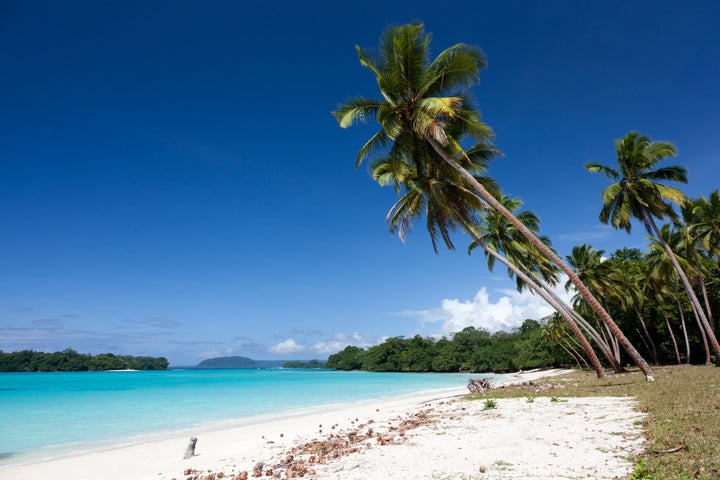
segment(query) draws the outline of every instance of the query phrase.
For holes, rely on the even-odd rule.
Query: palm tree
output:
[[[543,328],[542,337],[545,341],[558,344],[577,364],[581,369],[582,367],[581,361],[587,367],[587,363],[583,357],[575,349],[572,344],[572,338],[570,334],[567,330],[567,323],[562,322],[562,316],[556,311],[547,321]]]
[[[677,264],[681,267],[683,271],[688,271],[692,269],[692,265],[690,261],[682,255],[677,253],[682,249],[685,242],[682,234],[677,229],[673,229],[670,224],[664,224],[660,229],[660,240],[653,237],[649,237],[650,242],[649,249],[648,258],[655,271],[660,271],[671,272],[673,275],[664,274],[671,278],[676,290],[676,301],[681,317],[684,323],[684,315],[677,286],[679,282],[679,277],[672,261],[666,250],[664,244],[669,245],[674,254]],[[703,327],[699,311],[690,301],[690,305],[697,323],[705,350],[706,359],[706,363],[711,363],[711,353],[707,335]]]
[[[677,307],[683,333],[686,353],[686,363],[690,364],[691,353],[688,333],[678,287],[678,278],[677,273],[670,261],[665,250],[658,241],[651,237],[649,251],[645,257],[648,263],[649,275],[649,280],[655,287],[655,296],[659,303],[664,299],[671,295],[674,300]],[[666,239],[669,235],[669,228],[663,228],[660,232],[667,231]],[[702,327],[699,332],[703,334]]]
[[[669,202],[674,202],[682,206],[687,198],[681,190],[658,182],[671,181],[687,183],[687,174],[683,167],[676,165],[654,169],[661,160],[677,155],[674,146],[667,142],[651,142],[649,138],[635,132],[631,132],[615,143],[619,170],[594,162],[586,163],[585,168],[592,173],[600,172],[606,175],[613,183],[602,192],[603,205],[599,218],[604,223],[609,223],[616,229],[624,229],[629,233],[631,229],[631,218],[638,219],[644,226],[649,234],[660,241],[676,271],[690,301],[700,318],[701,322],[716,355],[716,361],[720,363],[720,346],[686,275],[669,245],[663,240],[654,218],[662,219],[668,217],[674,221],[677,217]]]
[[[688,201],[682,211],[686,226],[684,230],[686,237],[685,247],[693,260],[696,276],[699,282],[703,297],[709,322],[714,331],[715,325],[709,301],[701,259],[704,255],[709,258],[716,257],[720,251],[720,195],[716,189],[711,194],[709,200],[702,196],[699,199]]]
[[[556,284],[558,280],[558,269],[539,253],[532,243],[515,228],[505,217],[495,210],[486,210],[482,216],[483,222],[467,230],[473,239],[469,251],[478,246],[484,250],[487,258],[488,269],[492,271],[496,259],[506,266],[511,277],[515,277],[518,291],[521,291],[526,286],[539,295],[564,319],[579,342],[579,346],[585,351],[599,378],[605,377],[605,373],[601,366],[598,358],[578,324],[585,321],[576,315],[569,306],[556,296],[548,284]],[[534,232],[539,231],[539,218],[530,211],[522,211],[515,216]],[[519,199],[513,199],[505,194],[497,198],[509,211],[514,212],[523,204]],[[543,242],[551,249],[549,240],[541,236]],[[611,362],[612,358],[606,355]]]
[[[538,251],[518,229],[496,210],[485,209],[481,216],[483,221],[475,227],[475,231],[481,238],[483,243],[495,252],[502,252],[507,259],[526,273],[553,285],[557,283],[559,269]],[[532,212],[527,210],[515,213],[522,205],[522,201],[504,194],[498,197],[499,202],[529,229],[535,233],[539,231],[539,218]],[[515,277],[518,291],[522,291],[526,284],[521,277],[510,271],[511,278]],[[492,271],[496,257],[486,253],[488,269]],[[538,237],[545,244],[551,249],[550,240],[546,237]],[[474,241],[469,248],[469,253],[479,244]]]
[[[607,262],[612,268],[612,273],[609,279],[617,288],[614,289],[616,299],[623,311],[627,312],[632,309],[640,322],[644,334],[641,338],[650,352],[655,364],[659,364],[657,349],[646,323],[642,312],[647,304],[649,289],[649,284],[646,280],[648,277],[645,264],[641,263],[639,258],[634,258],[634,255],[640,256],[639,250],[635,255],[631,250],[626,249],[615,252]]]
[[[388,149],[388,160],[393,163],[408,159],[420,172],[428,166],[424,163],[429,157],[421,154],[428,147],[436,151],[447,164],[453,167],[486,203],[503,214],[548,258],[561,268],[576,285],[578,289],[598,313],[649,380],[653,379],[650,367],[623,334],[612,319],[562,259],[539,239],[480,184],[466,168],[471,163],[458,141],[447,129],[450,125],[470,138],[483,141],[492,137],[492,131],[481,120],[479,114],[463,91],[478,82],[479,72],[486,67],[485,56],[479,48],[461,44],[451,46],[430,62],[429,51],[430,36],[425,34],[423,24],[411,24],[388,28],[381,38],[379,55],[374,55],[356,46],[361,65],[368,68],[375,75],[383,100],[375,100],[357,97],[342,104],[333,113],[342,128],[374,118],[381,127],[360,149],[356,161],[357,166],[374,151]]]
[[[678,345],[667,311],[669,307],[664,300],[668,297],[672,295],[672,293],[665,278],[663,278],[662,273],[652,271],[650,266],[648,274],[649,293],[656,302],[659,310],[660,310],[671,338],[678,365],[682,363]],[[689,342],[683,317],[681,325],[684,334],[686,350],[686,358],[688,363],[690,353]],[[672,278],[673,274],[668,275]]]
[[[504,264],[529,286],[536,291],[565,317],[571,329],[577,336],[599,378],[605,377],[605,373],[597,357],[589,343],[575,323],[572,317],[524,272],[494,250],[487,246],[475,227],[479,221],[477,213],[484,209],[485,204],[475,193],[464,187],[462,182],[457,182],[457,172],[440,163],[440,169],[428,169],[428,173],[422,176],[410,165],[400,169],[386,156],[375,161],[371,168],[372,177],[382,185],[392,184],[404,191],[400,199],[391,207],[386,219],[390,226],[391,233],[397,233],[404,242],[406,232],[410,230],[413,220],[424,214],[434,249],[437,253],[437,237],[442,238],[447,248],[455,249],[450,234],[457,224],[474,239],[474,243],[482,248],[488,255]],[[477,146],[469,150],[469,158],[474,158],[473,170],[477,179],[493,191],[497,188],[492,180],[479,174],[485,170],[488,148]],[[537,267],[540,275],[551,278],[555,272],[547,266]],[[537,228],[538,218],[530,213],[519,216],[531,222],[531,228]],[[522,256],[526,261],[530,251],[526,248]],[[508,205],[512,203],[512,199],[503,196]],[[397,171],[402,172],[402,179],[397,176]],[[449,175],[449,180],[442,175]],[[430,155],[434,152],[426,152]]]
[[[575,270],[577,275],[581,280],[593,293],[597,297],[607,299],[618,295],[614,283],[608,280],[612,277],[612,265],[602,260],[603,250],[597,250],[587,244],[582,245],[573,247],[570,255],[566,257],[568,262]],[[613,348],[613,365],[617,371],[621,369],[620,346],[617,340],[606,327],[607,332],[610,338],[603,341]],[[583,312],[588,310],[588,306],[584,297],[577,292],[573,297],[573,307],[578,311]],[[574,284],[568,280],[565,285],[566,290],[569,291],[574,288]]]
[[[717,257],[720,253],[720,194],[717,189],[710,193],[709,199],[702,196],[691,203],[692,221],[688,226],[699,241],[708,255]]]

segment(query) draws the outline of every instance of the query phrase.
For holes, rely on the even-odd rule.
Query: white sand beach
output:
[[[608,479],[626,475],[632,468],[632,457],[641,451],[643,443],[639,422],[642,418],[631,399],[606,397],[576,398],[554,402],[547,398],[498,399],[496,409],[483,410],[484,401],[463,401],[467,388],[454,389],[341,406],[293,417],[277,418],[227,429],[195,432],[197,443],[194,457],[182,459],[188,440],[187,435],[120,448],[77,455],[49,461],[0,469],[0,478],[31,480],[52,478],[122,480],[148,480],[242,478],[244,470],[252,479],[254,467],[262,461],[262,478],[358,479],[550,479],[583,478]],[[510,380],[520,382],[534,380],[560,371],[543,371],[513,375]]]

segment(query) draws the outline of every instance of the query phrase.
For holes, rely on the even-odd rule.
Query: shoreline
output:
[[[253,428],[280,422],[290,422],[307,417],[330,415],[356,409],[364,410],[379,405],[391,405],[419,402],[419,398],[445,399],[462,396],[468,394],[467,387],[453,387],[451,388],[427,389],[412,393],[407,393],[360,400],[356,402],[337,402],[298,408],[293,407],[285,412],[264,413],[217,421],[206,422],[184,428],[144,433],[116,438],[102,439],[94,442],[96,446],[89,448],[87,442],[72,442],[62,447],[52,446],[43,448],[31,453],[22,453],[17,455],[18,462],[0,465],[0,474],[6,471],[75,458],[133,448],[181,439],[187,439],[192,436],[201,436],[212,435],[238,429]],[[5,460],[12,462],[12,456]],[[510,382],[503,382],[496,385],[506,384]]]
[[[411,458],[411,469],[418,465],[417,456],[429,457],[419,446],[430,439],[432,452],[438,450],[435,435],[458,431],[464,448],[479,451],[496,442],[489,433],[498,435],[510,430],[509,424],[517,419],[521,424],[534,420],[518,414],[517,418],[506,418],[474,441],[471,434],[476,422],[465,425],[457,424],[459,419],[478,414],[483,402],[463,402],[458,399],[467,394],[467,387],[426,391],[350,404],[327,405],[312,411],[238,419],[231,425],[214,425],[174,432],[166,438],[110,449],[79,454],[51,460],[0,468],[0,476],[11,478],[35,479],[65,476],[78,480],[95,478],[114,479],[148,479],[164,480],[194,478],[203,478],[211,472],[223,472],[226,479],[248,470],[252,478],[252,469],[259,462],[277,466],[287,453],[305,444],[336,438],[351,438],[359,432],[366,436],[368,428],[374,428],[373,435],[384,435],[388,437],[368,438],[346,457],[341,455],[325,464],[313,464],[311,478],[351,478],[348,468],[360,478],[367,478],[367,468],[377,478],[394,478],[391,471],[380,475],[384,455],[394,449],[412,448],[399,458]],[[428,420],[400,436],[389,433],[401,418],[411,418],[419,413]],[[507,380],[493,385],[516,383],[558,374],[564,371],[538,371],[507,375]],[[538,407],[531,417],[539,417],[554,410],[570,407],[578,411],[588,398],[581,401],[555,404],[528,404]],[[189,441],[189,431],[198,439],[194,457],[183,461],[183,453]],[[617,400],[603,400],[624,418],[634,418],[627,412],[623,413]],[[522,410],[524,405],[503,400],[510,412]],[[581,415],[570,419],[571,414],[565,413],[556,422],[581,419]],[[418,470],[416,478],[433,478]],[[354,464],[351,468],[342,461],[354,458]],[[502,408],[482,417],[493,418]],[[471,473],[477,474],[481,466],[476,465]],[[376,442],[393,444],[386,446],[374,446]],[[342,470],[343,474],[336,477],[331,476]],[[424,415],[423,410],[433,411]]]

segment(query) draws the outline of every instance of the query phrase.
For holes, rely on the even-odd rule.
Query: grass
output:
[[[549,397],[559,402],[564,397],[606,396],[625,397],[636,397],[640,410],[646,413],[643,425],[647,439],[646,451],[636,459],[636,470],[631,478],[650,480],[720,480],[720,369],[713,366],[677,366],[673,367],[658,367],[654,368],[655,382],[647,382],[639,371],[631,370],[626,373],[611,375],[604,379],[597,379],[593,372],[573,372],[566,375],[546,378],[535,382],[535,386],[517,386],[502,388],[469,397],[485,400],[513,397]],[[660,453],[681,446],[677,452]]]

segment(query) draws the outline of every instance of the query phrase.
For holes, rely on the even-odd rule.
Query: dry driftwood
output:
[[[489,390],[492,388],[489,380],[485,378],[477,378],[473,379],[469,379],[467,387],[472,394],[481,393]]]
[[[197,442],[197,438],[195,437],[191,437],[189,443],[186,448],[184,454],[183,458],[186,459],[192,458],[194,455],[195,447]]]

